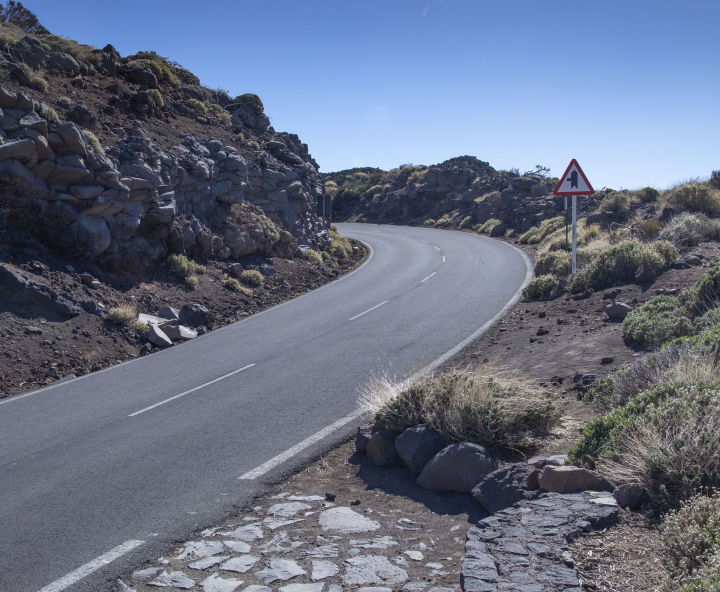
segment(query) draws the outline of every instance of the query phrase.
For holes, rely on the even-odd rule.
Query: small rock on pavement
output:
[[[605,305],[604,310],[605,314],[610,318],[615,319],[623,319],[632,311],[632,307],[627,304],[622,302],[615,301]]]
[[[356,452],[365,453],[367,448],[367,444],[372,436],[373,424],[365,424],[357,428],[357,433],[356,437],[355,446]]]
[[[172,345],[172,341],[166,334],[163,330],[156,326],[153,323],[150,327],[148,334],[148,340],[155,345],[162,347],[167,347]]]
[[[590,490],[597,491],[607,491],[611,492],[615,489],[609,481],[596,473],[587,469],[571,466],[565,466],[557,467],[548,465],[544,467],[540,474],[538,479],[540,487],[550,492],[561,493],[570,493]]]
[[[444,439],[436,432],[422,425],[418,425],[408,429],[398,436],[395,442],[395,446],[400,457],[412,474],[419,474],[428,462],[439,452],[446,446]]]
[[[428,462],[418,478],[417,483],[420,487],[430,491],[455,491],[468,494],[493,469],[491,458],[483,446],[464,442],[447,446]]]
[[[639,483],[629,483],[617,487],[613,493],[614,498],[622,508],[628,508],[632,510],[636,510],[641,506],[645,493],[645,489],[643,485]]]
[[[366,453],[376,466],[395,466],[402,465],[402,461],[399,455],[394,442],[400,433],[400,430],[392,429],[384,429],[373,434],[367,444]]]
[[[491,514],[507,508],[519,501],[525,499],[535,499],[539,486],[537,477],[539,470],[526,463],[517,463],[490,473],[473,489],[472,494],[475,499]]]
[[[335,507],[324,511],[320,514],[319,523],[323,530],[332,531],[343,534],[352,534],[377,530],[382,526],[379,523],[360,514],[347,507]]]
[[[642,265],[636,270],[635,275],[635,282],[639,284],[653,282],[657,277],[657,275],[648,261],[643,261]]]

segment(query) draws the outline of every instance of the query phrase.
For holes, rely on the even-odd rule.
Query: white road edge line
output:
[[[532,260],[528,254],[514,245],[508,245],[521,255],[526,265],[526,277],[512,299],[494,316],[464,340],[444,354],[401,383],[401,387],[416,380],[440,366],[482,335],[504,317],[520,298],[523,289],[532,278],[534,265]],[[280,454],[238,478],[240,480],[252,480],[263,475],[311,445],[319,441],[334,431],[366,413],[363,409],[359,408],[353,412]]]
[[[310,446],[326,437],[331,433],[357,418],[366,413],[364,409],[358,408],[353,412],[330,425],[292,447],[252,470],[239,477],[240,480],[253,480],[266,473]]]
[[[110,551],[100,556],[39,590],[38,592],[61,592],[92,573],[105,566],[116,559],[142,545],[146,541],[138,540],[129,540],[116,547]]]
[[[434,245],[433,245],[436,250],[440,251],[442,250],[438,247]]]
[[[164,400],[153,405],[128,415],[128,417],[133,417],[160,406],[171,401],[179,398],[222,380],[243,371],[256,365],[257,364],[253,363],[208,382],[189,390]]]
[[[381,303],[357,315],[347,320],[351,321],[356,319],[380,307],[389,302],[390,301],[385,301]]]
[[[435,275],[438,272],[434,272],[428,276],[419,283],[423,283]]]

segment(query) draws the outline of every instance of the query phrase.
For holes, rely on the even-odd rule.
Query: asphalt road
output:
[[[342,224],[339,231],[371,246],[371,258],[355,272],[301,297],[190,342],[62,384],[0,402],[0,592],[105,591],[118,576],[147,559],[156,558],[197,529],[211,526],[285,474],[348,434],[357,422],[357,389],[374,375],[389,374],[402,378],[451,355],[505,308],[529,276],[529,260],[516,248],[472,234],[431,229]],[[301,449],[283,453],[302,442]]]

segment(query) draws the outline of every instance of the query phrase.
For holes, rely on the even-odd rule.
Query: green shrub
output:
[[[241,286],[237,279],[227,277],[223,282],[223,286],[233,291],[239,291]]]
[[[199,285],[199,281],[197,277],[192,275],[190,276],[185,277],[185,282],[190,288],[194,289]]]
[[[86,140],[95,152],[101,155],[106,154],[100,143],[99,139],[91,131],[83,130],[83,135],[85,136]]]
[[[148,96],[150,96],[154,103],[157,108],[162,109],[165,105],[162,95],[158,89],[150,89],[146,91]]]
[[[546,393],[530,382],[485,366],[480,371],[472,372],[455,370],[435,376],[427,376],[402,388],[390,381],[376,381],[367,388],[361,399],[361,404],[371,411],[375,411],[375,425],[379,428],[394,428],[403,429],[422,424],[437,431],[449,442],[471,441],[490,448],[511,452],[530,448],[535,444],[534,437],[545,432],[558,423],[562,413]]]
[[[550,275],[560,278],[569,276],[571,274],[572,262],[572,258],[571,253],[563,251],[554,251],[543,254],[539,257],[536,262],[534,271],[537,276]]]
[[[460,222],[459,227],[461,229],[467,228],[467,227],[471,226],[473,220],[473,216],[467,216]]]
[[[312,262],[317,263],[322,263],[323,261],[321,254],[319,252],[312,249],[306,249],[304,254],[306,259]]]
[[[519,242],[522,244],[536,244],[540,242],[549,235],[565,227],[565,216],[557,216],[557,217],[545,220],[542,221],[539,226],[535,226],[524,233],[519,237]]]
[[[60,119],[56,111],[52,107],[45,106],[40,109],[38,115],[49,122],[54,123],[60,123]]]
[[[193,98],[186,100],[186,106],[193,110],[204,114],[208,114],[208,109],[205,104],[198,100]]]
[[[709,182],[710,186],[716,189],[720,189],[720,170],[714,170],[711,174],[708,182]]]
[[[256,150],[256,151],[260,150],[260,146],[256,141],[252,140],[247,143],[247,147],[252,150]]]
[[[129,61],[128,68],[132,68],[139,67],[147,69],[153,72],[160,83],[166,83],[177,88],[180,84],[180,79],[177,72],[178,68],[171,63],[168,59],[161,56],[152,50],[151,52],[140,52],[134,55],[128,57]]]
[[[174,273],[180,277],[186,278],[192,276],[196,273],[198,273],[199,266],[193,261],[189,259],[184,255],[170,255],[168,258],[171,268],[174,272]]]
[[[257,216],[257,220],[259,224],[263,231],[264,235],[267,240],[273,244],[277,242],[280,238],[280,234],[275,224],[266,216],[262,214]]]
[[[434,227],[436,222],[434,219],[427,219],[423,222],[423,226],[426,227]]]
[[[483,234],[492,235],[493,231],[496,227],[498,227],[503,223],[499,219],[491,218],[482,224],[478,225],[476,229],[478,233]]]
[[[119,306],[110,308],[108,312],[108,320],[118,325],[129,326],[138,318],[138,310],[137,305],[123,304]]]
[[[254,286],[258,286],[262,285],[264,280],[263,276],[259,271],[255,270],[246,270],[241,273],[240,279],[245,283]]]
[[[559,281],[553,275],[544,275],[531,280],[523,289],[523,296],[528,300],[534,300],[550,296],[559,286]]]
[[[635,241],[629,241],[610,248],[602,252],[584,269],[577,273],[570,284],[569,289],[572,293],[579,293],[589,288],[600,290],[619,284],[632,282],[635,277],[635,271],[644,261],[648,261],[655,271],[663,271],[671,261],[677,258],[677,251],[671,251],[665,243],[656,247],[656,242],[649,246]]]
[[[637,196],[642,203],[648,203],[657,201],[660,196],[660,192],[656,189],[652,187],[646,187],[635,192]]]
[[[661,295],[655,297],[644,304],[631,311],[623,321],[623,334],[626,339],[636,341],[647,346],[658,346],[671,339],[694,334],[695,330],[692,317],[687,308],[679,302],[676,297]]]
[[[43,93],[47,93],[49,89],[49,85],[47,81],[40,77],[36,76],[32,76],[29,83],[29,87],[33,89]]]
[[[235,103],[239,103],[252,104],[256,109],[260,111],[264,111],[264,106],[258,95],[251,93],[247,93],[238,96],[232,101]]]
[[[62,96],[57,99],[57,102],[58,106],[65,108],[69,108],[72,104],[72,102],[70,98],[63,96]]]
[[[352,245],[350,239],[342,236],[335,230],[331,228],[329,232],[331,239],[330,253],[337,257],[346,258],[352,250]]]
[[[659,234],[660,238],[671,242],[677,245],[690,246],[694,246],[699,244],[705,240],[720,240],[720,221],[709,218],[702,214],[684,212],[669,221],[662,229]]]
[[[626,192],[612,192],[605,196],[600,205],[600,211],[616,211],[630,208],[631,202],[631,196]]]
[[[662,199],[666,205],[680,211],[686,211],[703,213],[710,216],[716,216],[720,215],[720,190],[713,187],[708,183],[691,182],[678,186],[667,191],[662,195]]]

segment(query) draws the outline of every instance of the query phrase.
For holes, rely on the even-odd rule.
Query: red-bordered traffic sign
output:
[[[557,196],[584,195],[593,195],[595,192],[587,178],[575,158],[571,162],[554,191],[553,194]]]

